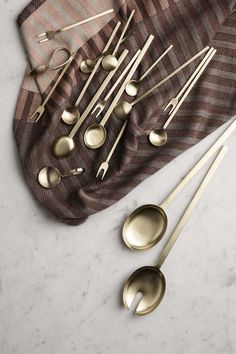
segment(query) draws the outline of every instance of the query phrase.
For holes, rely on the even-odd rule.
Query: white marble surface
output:
[[[236,220],[235,216],[236,176],[235,152],[236,148],[236,134],[228,140],[229,152],[193,216],[163,268],[167,279],[167,291],[163,303],[152,315],[144,318],[135,318],[121,306],[121,289],[125,280],[137,267],[154,262],[160,250],[160,245],[147,253],[137,254],[126,249],[121,242],[120,229],[124,216],[136,206],[148,202],[160,202],[175,183],[171,176],[181,177],[219,133],[222,129],[163,169],[159,174],[149,179],[118,204],[91,218],[83,225],[75,228],[60,224],[46,214],[33,199],[23,179],[19,167],[12,132],[12,119],[19,89],[26,63],[15,23],[15,17],[28,0],[1,0],[0,25],[1,56],[0,99],[1,128],[0,133],[1,174],[0,223],[0,354],[70,354],[74,353],[93,354],[119,353],[150,354],[157,352],[163,354],[223,354],[232,354],[236,352]],[[168,212],[173,227],[200,178],[197,178]]]

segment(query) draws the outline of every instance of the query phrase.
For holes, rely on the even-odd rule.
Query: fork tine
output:
[[[171,115],[171,114],[174,110],[176,106],[177,105],[172,105],[172,107],[170,111],[169,110],[169,115]]]
[[[170,102],[169,102],[164,109],[164,113],[170,106],[171,105],[173,104]]]
[[[101,177],[101,180],[104,180],[104,178],[107,172],[107,168],[106,171],[104,168],[103,173]]]
[[[39,121],[43,114],[43,112],[40,112],[37,118],[34,123],[37,123]]]
[[[50,39],[47,38],[43,40],[38,41],[40,42],[38,43],[44,43],[48,41]]]
[[[43,33],[42,33],[36,36],[38,38],[45,36],[46,36],[46,32],[45,32]]]
[[[103,170],[102,165],[101,165],[98,170],[96,177],[97,179],[99,176],[101,171]]]

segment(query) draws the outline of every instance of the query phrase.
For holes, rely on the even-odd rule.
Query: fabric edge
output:
[[[20,26],[26,21],[28,17],[36,11],[46,0],[32,0],[23,10],[18,16],[17,21],[18,25]]]

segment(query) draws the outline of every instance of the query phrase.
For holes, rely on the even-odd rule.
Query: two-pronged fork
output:
[[[120,141],[123,134],[127,125],[128,121],[126,121],[123,125],[113,146],[111,149],[109,154],[105,162],[102,163],[100,167],[96,176],[98,178],[102,171],[101,180],[103,180],[109,168],[109,163],[114,153],[117,146]]]
[[[92,112],[93,115],[97,110],[96,118],[97,117],[102,113],[103,109],[104,110],[107,103],[110,98],[120,83],[126,75],[130,69],[137,58],[141,51],[142,50],[138,50],[132,59],[126,67],[115,83],[110,90],[104,99],[98,103]]]
[[[94,20],[111,13],[114,12],[114,9],[110,9],[110,10],[103,12],[76,23],[63,28],[58,30],[52,31],[54,30],[47,31],[38,35],[37,38],[47,37],[41,40],[40,39],[40,43],[43,43],[48,41],[54,38],[59,33],[67,31],[76,27],[84,24]]]

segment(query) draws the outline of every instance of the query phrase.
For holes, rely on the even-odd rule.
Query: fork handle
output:
[[[107,158],[106,162],[109,163],[113,155],[115,150],[121,139],[126,127],[128,123],[128,121],[126,121],[123,125],[114,144]]]
[[[132,11],[124,28],[119,39],[115,48],[112,54],[115,56],[117,53],[119,49],[125,35],[132,19],[134,15],[135,11],[136,10],[132,10]]]

